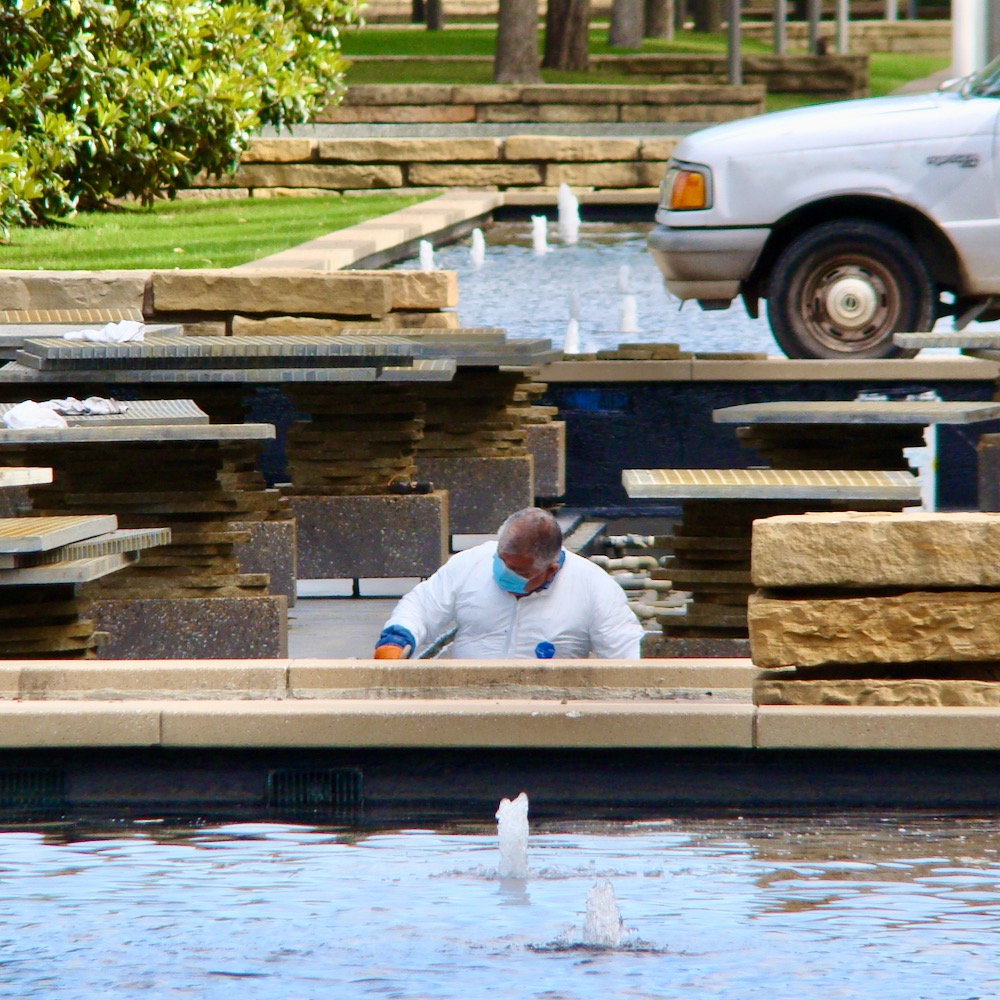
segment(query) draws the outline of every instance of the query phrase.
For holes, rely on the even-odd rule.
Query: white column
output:
[[[985,0],[952,0],[952,74],[957,77],[963,77],[983,67],[986,62],[987,21],[988,13]]]
[[[773,0],[773,52],[778,55],[785,55],[787,51],[787,26],[788,4],[787,0]]]
[[[896,21],[898,18],[898,0],[885,0],[885,19],[888,21]]]

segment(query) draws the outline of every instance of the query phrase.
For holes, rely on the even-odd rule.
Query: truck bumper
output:
[[[739,293],[741,283],[748,278],[770,233],[768,228],[712,229],[684,229],[657,225],[648,236],[648,246],[669,291],[681,299],[734,299]]]

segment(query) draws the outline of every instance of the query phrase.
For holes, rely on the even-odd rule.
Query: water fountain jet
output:
[[[560,239],[566,244],[574,244],[578,242],[580,225],[579,200],[572,192],[568,184],[564,181],[559,188],[557,199],[558,211],[558,228]]]
[[[624,932],[623,922],[611,882],[604,880],[593,885],[588,893],[582,939],[585,945],[598,948],[616,948],[620,946]]]
[[[527,877],[527,845],[529,832],[528,815],[529,802],[526,793],[522,792],[512,801],[504,797],[500,802],[496,814],[500,855],[500,863],[498,872],[500,879],[523,879]]]
[[[472,230],[470,256],[472,265],[476,270],[480,269],[483,265],[485,261],[485,241],[483,233],[479,227]]]
[[[532,239],[533,251],[536,256],[540,256],[544,255],[548,252],[547,231],[548,219],[545,215],[531,216],[532,228]]]
[[[438,268],[434,261],[434,251],[432,243],[426,239],[419,242],[419,262],[421,271],[433,271]]]

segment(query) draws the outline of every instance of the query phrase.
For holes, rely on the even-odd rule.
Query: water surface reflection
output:
[[[528,878],[516,886],[498,878],[496,832],[490,826],[365,832],[270,824],[178,829],[159,824],[87,833],[74,828],[0,832],[0,993],[14,997],[180,996],[217,997],[587,998],[594,997],[875,997],[939,1000],[1000,995],[996,933],[1000,911],[1000,820],[994,817],[953,819],[909,816],[763,820],[743,819],[535,827],[530,840]],[[586,894],[597,878],[611,880],[625,923],[643,942],[643,950],[545,949],[581,925]]]

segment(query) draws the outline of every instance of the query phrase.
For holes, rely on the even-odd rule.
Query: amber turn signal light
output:
[[[681,169],[677,171],[671,191],[670,200],[670,210],[702,209],[707,207],[706,186],[703,174],[690,170]]]

